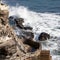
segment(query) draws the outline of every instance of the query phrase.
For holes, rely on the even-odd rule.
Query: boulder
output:
[[[23,23],[24,23],[24,19],[22,18],[17,18],[13,21],[15,21],[17,27],[20,27],[18,28],[23,29],[24,28]]]
[[[43,41],[48,40],[46,39],[50,39],[50,35],[47,33],[43,32],[39,35],[38,40]]]

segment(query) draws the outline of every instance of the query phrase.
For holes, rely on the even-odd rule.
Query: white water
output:
[[[10,14],[9,16],[15,15],[16,16],[24,18],[25,23],[23,24],[25,25],[29,25],[33,27],[33,32],[35,33],[35,37],[36,39],[38,35],[42,32],[46,32],[50,34],[51,36],[55,37],[55,36],[59,37],[60,35],[59,31],[60,33],[60,15],[58,15],[50,13],[39,13],[31,11],[27,8],[22,6],[16,7],[18,6],[14,7],[11,7],[9,8]],[[56,51],[60,50],[60,45],[59,47],[60,41],[59,42],[60,37],[59,39],[55,39],[53,38],[47,41],[43,42],[42,43],[43,49],[50,50],[51,52],[51,54],[53,57],[52,56],[53,60],[60,60],[60,56],[53,51],[57,50]]]

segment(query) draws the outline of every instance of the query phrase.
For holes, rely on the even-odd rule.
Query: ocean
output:
[[[50,50],[51,55],[53,60],[60,60],[60,0],[3,0],[3,2],[9,5],[9,13],[10,11],[9,16],[16,16],[24,18],[24,25],[28,25],[33,27],[33,31],[35,35],[35,39],[37,40],[37,38],[41,32],[46,32],[50,34],[52,38],[44,42],[42,42],[43,49],[48,50]]]

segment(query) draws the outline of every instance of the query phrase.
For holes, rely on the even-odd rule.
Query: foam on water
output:
[[[60,30],[60,15],[58,15],[50,13],[38,13],[31,11],[26,8],[22,6],[18,6],[20,7],[10,7],[10,16],[13,15],[14,15],[24,18],[25,22],[25,25],[29,25],[33,27],[33,31],[37,33],[46,32],[50,33],[52,35],[56,36],[60,36],[60,32],[59,34]]]
[[[35,34],[35,38],[39,36],[38,35],[42,32],[46,32],[50,34],[51,36],[55,36],[59,37],[60,35],[59,31],[60,33],[60,15],[58,15],[50,13],[39,13],[31,11],[27,8],[23,6],[18,6],[14,7],[12,6],[9,8],[10,14],[9,16],[13,16],[12,15],[24,18],[25,23],[23,24],[25,25],[29,25],[33,27],[33,31]],[[60,56],[58,55],[59,56],[55,55],[54,55],[53,51],[57,50],[56,49],[60,50],[57,48],[60,48],[59,45],[60,43],[58,42],[59,40],[59,38],[57,42],[57,39],[51,39],[48,41],[42,42],[43,49],[50,50],[51,51],[51,55],[53,55],[53,60],[60,60]],[[54,41],[53,42],[53,40],[54,40]]]

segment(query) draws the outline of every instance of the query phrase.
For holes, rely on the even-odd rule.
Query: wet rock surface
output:
[[[39,35],[38,40],[43,41],[48,40],[46,39],[50,39],[50,35],[47,33],[43,32]]]

